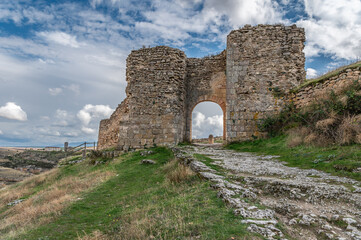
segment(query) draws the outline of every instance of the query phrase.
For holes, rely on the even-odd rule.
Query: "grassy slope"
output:
[[[319,148],[321,147],[301,146],[291,148],[286,145],[286,136],[280,136],[269,139],[262,139],[254,141],[250,141],[239,143],[233,143],[227,146],[227,148],[239,151],[252,152],[264,154],[276,155],[280,156],[280,160],[287,162],[288,166],[304,168],[307,169],[312,168],[320,170],[339,176],[343,176],[352,178],[361,181],[361,172],[352,172],[357,168],[361,168],[361,149],[360,145],[344,146],[334,146]]]
[[[164,148],[156,148],[156,154],[145,157],[157,161],[156,165],[139,165],[140,160],[144,158],[137,153],[129,154],[107,165],[97,166],[93,168],[114,168],[117,175],[90,192],[83,194],[80,200],[75,202],[66,209],[54,221],[27,232],[21,236],[17,236],[16,239],[72,239],[99,230],[108,238],[125,239],[148,239],[151,235],[156,239],[188,239],[199,236],[197,239],[258,239],[245,231],[245,225],[240,223],[241,219],[233,215],[231,209],[227,209],[222,201],[216,197],[216,193],[209,188],[209,183],[200,180],[195,176],[180,184],[171,184],[165,176],[166,174],[161,167],[172,158],[171,152]],[[75,165],[65,168],[66,174],[70,175],[81,170]]]

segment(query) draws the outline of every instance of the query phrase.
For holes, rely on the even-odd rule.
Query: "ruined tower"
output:
[[[227,49],[218,55],[204,58],[189,58],[180,50],[163,46],[151,48],[145,48],[131,52],[127,59],[126,79],[128,84],[126,90],[127,97],[118,107],[110,118],[100,121],[98,148],[103,149],[113,147],[123,150],[161,145],[171,145],[191,140],[191,123],[192,111],[197,104],[204,101],[211,101],[217,103],[222,108],[224,115],[224,139],[228,142],[250,139],[254,136],[262,135],[257,128],[257,121],[280,111],[284,103],[283,95],[303,81],[306,75],[304,68],[305,59],[303,51],[305,38],[304,30],[295,26],[271,25],[259,25],[255,27],[247,26],[241,29],[232,31],[227,38]]]

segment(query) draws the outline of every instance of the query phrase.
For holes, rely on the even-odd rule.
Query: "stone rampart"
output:
[[[314,102],[316,102],[321,99],[324,99],[329,97],[332,91],[337,95],[347,87],[354,83],[354,81],[359,81],[361,85],[361,67],[357,67],[355,68],[348,68],[340,72],[336,75],[328,78],[323,79],[323,80],[313,84],[308,85],[300,89],[295,93],[291,95],[291,99],[292,99],[297,108],[305,107]]]

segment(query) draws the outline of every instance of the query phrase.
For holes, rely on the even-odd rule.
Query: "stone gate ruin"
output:
[[[286,101],[283,97],[289,90],[300,84],[305,78],[305,72],[304,68],[305,58],[303,51],[305,38],[304,29],[294,26],[272,25],[260,25],[253,27],[247,25],[241,29],[232,31],[227,38],[227,48],[219,55],[201,58],[189,58],[180,50],[164,46],[148,48],[132,51],[127,59],[126,78],[127,83],[126,92],[127,96],[110,117],[100,122],[98,142],[98,149],[104,149],[114,147],[121,150],[127,150],[131,148],[142,148],[157,145],[172,145],[185,141],[191,141],[192,111],[197,104],[204,101],[216,102],[223,109],[224,123],[224,138],[227,142],[243,140],[262,135],[257,128],[257,121],[278,112]]]

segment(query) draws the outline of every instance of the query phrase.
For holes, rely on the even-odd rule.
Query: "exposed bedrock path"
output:
[[[267,239],[344,239],[361,240],[361,182],[346,178],[333,176],[323,172],[311,169],[307,170],[286,166],[281,162],[277,160],[277,156],[261,156],[253,154],[223,149],[219,146],[212,147],[205,145],[178,147],[174,149],[176,157],[187,163],[194,171],[211,182],[211,186],[218,191],[218,196],[222,198],[230,207],[234,208],[234,213],[242,218],[244,223],[249,224],[248,230],[259,233]],[[202,154],[213,160],[198,160],[194,154]],[[198,155],[198,159],[203,158]]]

